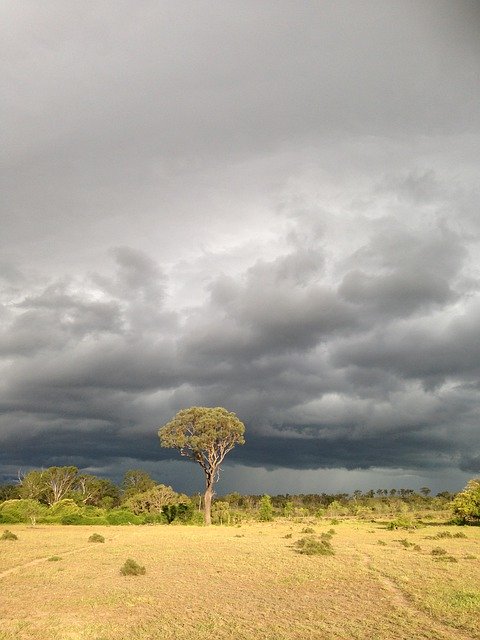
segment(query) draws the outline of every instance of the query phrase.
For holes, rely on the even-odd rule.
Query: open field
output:
[[[427,526],[411,532],[400,530],[390,531],[378,523],[342,522],[333,526],[328,520],[312,523],[261,523],[230,527],[143,526],[139,527],[77,527],[8,525],[18,537],[17,541],[0,540],[0,640],[109,640],[204,639],[275,640],[340,639],[419,640],[480,638],[480,527]],[[300,556],[293,546],[305,526],[313,527],[317,535],[334,528],[333,542],[334,556]],[[123,577],[119,569],[129,556],[146,567],[146,575]],[[432,539],[437,533],[463,533],[468,537]],[[88,537],[94,532],[105,536],[105,543],[88,543]],[[448,557],[431,555],[434,547],[444,547]]]

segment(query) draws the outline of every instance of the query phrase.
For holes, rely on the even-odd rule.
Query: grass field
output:
[[[411,532],[400,530],[390,531],[378,523],[342,522],[334,526],[327,520],[313,523],[271,523],[209,528],[177,526],[107,527],[8,525],[8,529],[19,537],[16,541],[0,540],[0,639],[75,640],[237,639],[242,640],[375,639],[420,640],[480,638],[480,528],[426,526]],[[310,556],[297,554],[294,545],[304,526],[314,527],[316,535],[335,528],[332,541],[334,556]],[[145,575],[121,576],[120,568],[128,557],[146,567]],[[91,533],[103,534],[106,543],[88,543]],[[451,535],[460,532],[468,536],[435,538],[436,534],[447,531]],[[448,553],[435,556],[430,552],[440,546]]]

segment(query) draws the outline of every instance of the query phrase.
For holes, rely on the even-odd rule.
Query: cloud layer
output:
[[[21,468],[69,463],[115,476],[128,465],[172,470],[171,451],[160,450],[156,429],[179,409],[194,404],[227,406],[247,424],[247,444],[231,453],[230,461],[263,483],[265,470],[296,470],[300,489],[317,469],[338,469],[410,473],[450,483],[480,472],[479,417],[480,343],[478,141],[478,8],[475,3],[368,3],[334,2],[300,7],[287,3],[183,3],[176,7],[149,2],[104,2],[100,8],[55,1],[40,5],[7,3],[1,9],[10,26],[2,64],[8,80],[3,112],[9,131],[3,149],[5,206],[2,211],[2,261],[0,272],[0,458],[5,479]]]

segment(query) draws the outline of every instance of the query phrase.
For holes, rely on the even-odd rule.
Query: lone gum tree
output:
[[[245,427],[235,414],[220,407],[213,408],[205,407],[192,407],[178,412],[173,419],[158,430],[162,447],[175,448],[183,455],[198,463],[204,471],[205,477],[204,512],[206,525],[211,525],[211,506],[214,493],[214,484],[218,480],[222,463],[227,453],[233,449],[236,444],[245,444],[244,435]]]

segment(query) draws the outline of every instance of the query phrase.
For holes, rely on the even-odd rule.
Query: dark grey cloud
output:
[[[129,466],[169,469],[186,491],[182,474],[157,442],[156,429],[179,409],[192,404],[227,406],[247,422],[247,444],[231,454],[231,471],[242,485],[280,469],[298,471],[298,486],[304,491],[314,472],[334,468],[336,478],[378,478],[379,471],[456,482],[478,469],[479,253],[478,77],[480,16],[476,2],[325,2],[300,6],[287,2],[208,3],[105,2],[95,6],[53,1],[2,4],[4,31],[1,67],[5,80],[1,111],[6,133],[1,152],[3,190],[0,279],[0,456],[6,477],[28,466],[70,463],[115,476]]]

